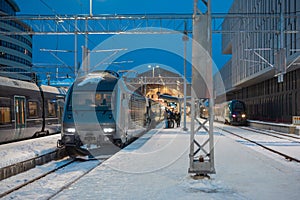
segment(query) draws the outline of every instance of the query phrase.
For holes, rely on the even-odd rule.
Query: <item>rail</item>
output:
[[[294,161],[300,163],[300,160],[298,159],[281,152],[278,151],[270,148],[264,145],[260,144],[260,143],[247,138],[232,132],[223,128],[219,128],[218,126],[218,130],[219,129],[230,134],[235,136],[252,143],[265,149],[273,153],[281,156],[290,161]]]

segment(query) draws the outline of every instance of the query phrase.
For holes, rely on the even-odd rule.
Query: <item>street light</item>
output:
[[[153,77],[151,82],[152,82],[153,85],[157,84],[154,79],[154,70],[155,68],[159,68],[159,66],[158,65],[154,66],[148,65],[149,70],[151,67],[152,69],[152,77]],[[152,97],[153,99],[153,94]]]
[[[154,66],[148,65],[148,68],[152,68],[152,77],[154,77],[154,70],[155,68],[159,68],[159,66],[158,65]]]

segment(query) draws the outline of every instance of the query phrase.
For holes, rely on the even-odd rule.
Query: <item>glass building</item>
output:
[[[291,123],[292,117],[300,115],[300,108],[299,104],[300,92],[300,23],[299,13],[300,7],[300,2],[296,0],[234,0],[229,12],[222,25],[223,32],[222,39],[222,49],[223,53],[232,55],[231,60],[227,62],[219,72],[223,80],[215,80],[214,84],[217,96],[223,95],[216,89],[223,83],[226,93],[226,100],[239,99],[244,101],[248,108],[248,115],[250,119],[277,122]]]
[[[32,80],[32,35],[22,35],[14,34],[14,32],[23,32],[32,29],[27,25],[20,20],[13,18],[20,10],[14,0],[0,0],[0,76],[4,76],[17,79],[24,80]]]

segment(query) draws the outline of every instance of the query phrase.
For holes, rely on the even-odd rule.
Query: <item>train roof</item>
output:
[[[114,76],[116,75],[109,73],[111,72],[102,71],[104,72],[94,72],[79,78],[76,81],[75,79],[74,85],[77,89],[84,90],[94,90],[97,84],[97,90],[100,90],[104,91],[104,90],[108,91],[112,91],[114,88],[116,84],[119,79],[119,76]]]
[[[24,89],[39,91],[39,90],[38,86],[34,83],[18,80],[5,77],[0,76],[0,86],[9,87]]]
[[[59,88],[58,88],[51,86],[45,85],[41,85],[41,87],[44,93],[45,92],[51,93],[55,94],[66,95],[66,90]]]
[[[230,103],[234,103],[238,102],[245,103],[242,101],[237,99],[233,99],[227,102]]]

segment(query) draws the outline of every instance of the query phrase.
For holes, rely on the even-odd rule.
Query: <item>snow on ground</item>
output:
[[[152,130],[139,139],[116,154],[53,198],[54,199],[176,199],[274,199],[299,199],[300,191],[300,164],[282,159],[279,161],[277,157],[270,156],[263,150],[241,142],[237,142],[235,138],[230,138],[226,135],[218,133],[216,128],[214,137],[215,147],[215,164],[216,174],[211,175],[211,179],[194,180],[188,172],[189,164],[189,143],[190,137],[189,132],[183,132],[180,128],[170,129],[160,129]],[[0,150],[2,158],[1,165],[7,164],[17,160],[24,160],[30,157],[43,152],[55,149],[57,140],[61,135],[56,135],[51,138],[39,138],[33,141],[26,141],[13,144],[1,145]],[[57,191],[59,185],[70,178],[70,171],[56,173],[55,183],[53,183],[53,177],[38,183],[32,188],[27,188],[16,196],[13,195],[9,198],[22,198],[28,195],[33,199],[48,199],[50,193]],[[43,167],[32,170],[43,171]],[[198,139],[206,136],[200,135]],[[14,184],[10,182],[7,187]],[[6,184],[2,180],[0,184]],[[15,181],[24,180],[22,178]]]
[[[13,199],[17,200],[32,199],[48,199],[59,191],[65,186],[71,183],[77,179],[77,178],[97,165],[98,165],[99,161],[91,161],[89,162],[76,162],[71,164],[67,167],[60,169],[54,173],[50,174],[43,178],[33,183],[22,188],[15,192],[9,194],[2,199],[9,200]],[[67,159],[62,161],[54,161],[50,163],[40,166],[28,171],[9,178],[2,181],[2,183],[0,187],[0,191],[3,192],[7,189],[17,185],[21,183],[26,182],[35,176],[39,176],[44,173],[50,171],[50,170],[62,165],[67,162]]]
[[[296,139],[283,139],[270,136],[254,132],[252,132],[248,130],[244,130],[239,127],[231,126],[224,125],[219,123],[215,123],[215,127],[219,127],[224,128],[232,132],[236,133],[249,139],[257,142],[267,147],[280,152],[284,153],[297,159],[300,160],[300,144],[299,142],[295,142]],[[290,166],[295,166],[296,168],[300,167],[295,162],[291,163],[287,162],[287,160],[283,158],[283,157],[273,153],[255,144],[232,135],[227,133],[224,131],[220,131],[220,133],[233,140],[244,145],[275,160],[282,163],[283,164],[287,164]],[[283,136],[277,135],[281,138]]]
[[[61,135],[60,134],[56,134],[50,136],[32,139],[24,141],[19,142],[0,145],[0,158],[1,156],[0,168],[11,165],[12,164],[36,157],[37,156],[45,154],[55,150],[56,148],[57,140],[60,139]]]
[[[111,158],[72,185],[61,193],[54,197],[54,199],[298,199],[300,194],[300,164],[295,168],[294,162],[290,167],[289,162],[283,164],[252,149],[231,139],[219,134],[215,135],[215,161],[216,175],[211,175],[211,179],[194,180],[188,172],[189,158],[189,133],[183,132],[178,128],[176,129],[161,129],[157,131],[153,130],[141,138],[131,145],[120,151]]]

